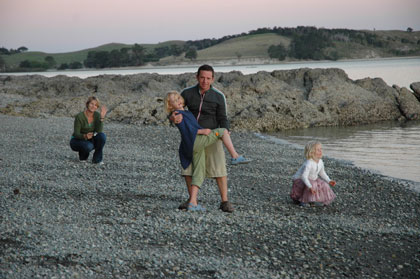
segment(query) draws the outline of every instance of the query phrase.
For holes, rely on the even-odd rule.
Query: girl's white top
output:
[[[312,186],[309,180],[316,180],[318,177],[318,175],[324,180],[328,183],[331,181],[327,174],[325,173],[324,166],[322,159],[319,160],[317,164],[313,159],[309,159],[307,160],[306,160],[293,177],[293,180],[298,179],[302,179],[302,180],[308,188],[312,188]]]

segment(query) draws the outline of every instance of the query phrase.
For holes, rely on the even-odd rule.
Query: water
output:
[[[306,143],[311,140],[317,140],[321,142],[323,146],[324,155],[353,162],[357,166],[372,170],[381,174],[401,179],[414,181],[414,187],[420,192],[420,121],[403,123],[395,122],[388,122],[377,124],[352,127],[330,127],[299,129],[280,132],[272,135],[303,148]]]
[[[420,189],[420,122],[411,122],[404,124],[390,122],[359,127],[311,128],[300,130],[287,131],[273,135],[280,139],[302,146],[309,140],[316,139],[323,143],[325,156],[351,161],[357,166],[370,169],[388,176],[417,182],[415,191]],[[354,80],[368,77],[373,78],[380,77],[390,86],[395,85],[408,88],[411,83],[420,81],[420,58],[393,58],[391,59],[338,61],[330,62],[300,62],[276,64],[215,66],[215,72],[221,72],[240,71],[244,74],[251,74],[260,71],[288,70],[302,68],[341,68]],[[62,74],[82,78],[106,74],[121,75],[144,73],[172,74],[193,73],[197,71],[198,65],[186,66],[145,67],[125,69],[80,70],[70,71],[53,71],[33,73],[6,73],[10,75],[38,74],[50,77]]]
[[[251,74],[260,71],[288,70],[302,68],[340,68],[344,70],[352,80],[359,79],[368,77],[373,78],[380,77],[390,86],[395,84],[401,87],[405,87],[409,88],[409,85],[414,82],[420,81],[420,58],[394,58],[390,59],[368,60],[333,61],[321,62],[299,62],[275,64],[253,65],[238,65],[214,66],[216,72],[221,72],[240,71],[244,74]],[[49,77],[60,75],[64,75],[84,78],[106,74],[113,75],[125,75],[143,73],[174,74],[189,73],[195,73],[198,67],[196,64],[191,66],[177,66],[155,67],[144,67],[125,69],[76,70],[54,71],[27,73],[1,73],[1,75],[16,75],[37,74]]]

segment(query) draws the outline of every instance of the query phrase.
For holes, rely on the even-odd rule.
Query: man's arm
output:
[[[216,112],[216,119],[219,126],[219,127],[228,129],[229,131],[229,122],[227,118],[227,107],[225,98],[223,94],[220,95],[222,95],[219,99],[219,101]]]
[[[199,129],[198,131],[197,129],[197,134],[200,135],[206,135],[206,136],[210,134],[211,133],[211,129]]]
[[[178,124],[182,122],[183,118],[182,114],[176,111],[172,112],[168,118],[169,119],[171,123]]]

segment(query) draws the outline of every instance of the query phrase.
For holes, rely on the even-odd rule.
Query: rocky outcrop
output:
[[[413,91],[413,93],[420,102],[420,82],[414,82],[416,83],[412,83],[410,86],[410,87]]]
[[[420,119],[420,104],[414,94],[406,88],[398,88],[400,87],[394,85],[393,87],[398,91],[397,101],[398,99],[400,109],[405,118],[409,120],[416,120]]]
[[[228,114],[232,128],[266,132],[297,128],[320,126],[355,125],[390,120],[417,119],[420,114],[420,104],[411,91],[405,88],[390,87],[380,78],[369,78],[353,81],[340,69],[303,69],[267,72],[245,75],[239,72],[217,73],[214,86],[225,93],[228,106]],[[63,76],[48,78],[39,75],[23,76],[0,76],[0,112],[4,114],[27,116],[31,117],[72,116],[82,110],[88,96],[95,95],[109,108],[108,119],[119,122],[161,125],[169,125],[163,107],[163,98],[169,90],[181,90],[196,83],[194,73],[175,75],[142,74],[130,75],[102,75],[85,79]],[[413,83],[411,88],[418,93],[418,83]]]

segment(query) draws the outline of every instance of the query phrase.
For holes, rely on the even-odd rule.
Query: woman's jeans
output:
[[[70,146],[73,151],[75,151],[79,152],[79,159],[82,161],[88,160],[89,154],[94,148],[95,150],[92,161],[94,163],[100,163],[103,159],[103,148],[106,142],[106,135],[103,133],[97,133],[92,139],[88,140],[82,140],[74,138],[72,138],[70,142]]]

